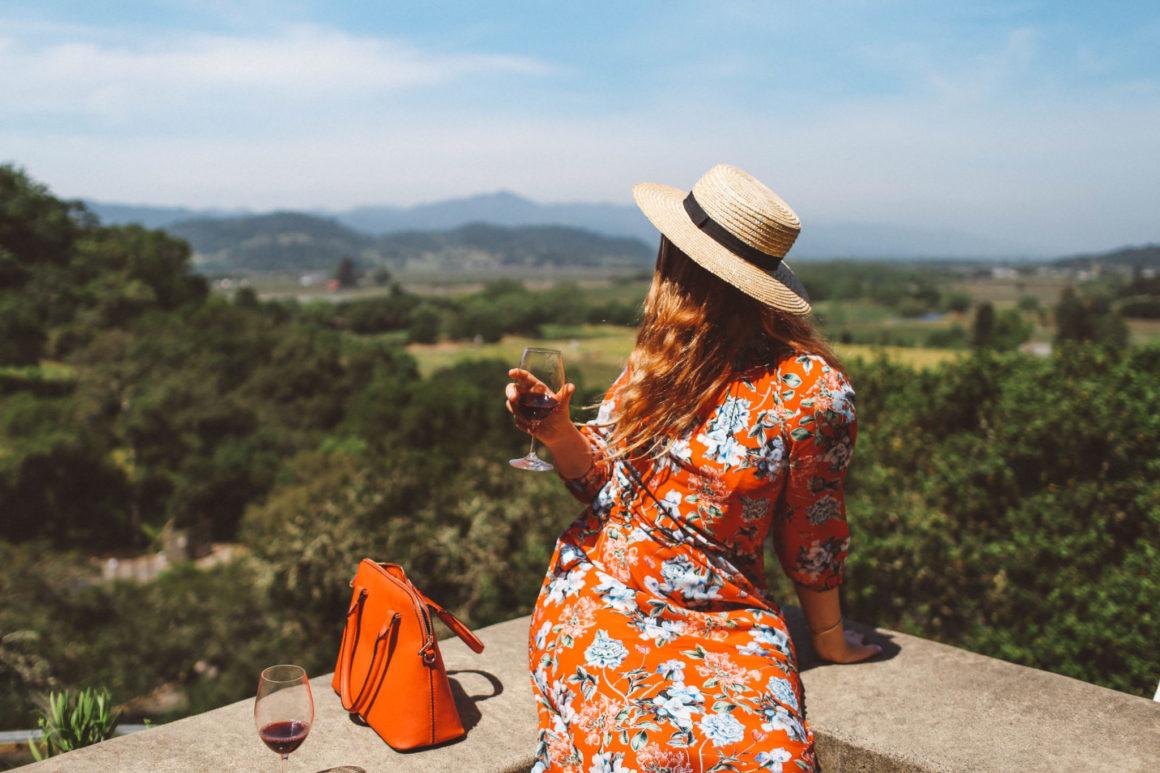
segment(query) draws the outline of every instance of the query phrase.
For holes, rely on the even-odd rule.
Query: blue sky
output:
[[[1160,3],[978,2],[840,2],[811,4],[774,2],[400,3],[185,1],[149,2],[0,2],[0,159],[15,161],[63,195],[124,202],[255,208],[335,208],[374,203],[406,204],[505,188],[537,199],[628,202],[632,182],[654,179],[687,188],[709,165],[724,160],[747,168],[784,195],[804,219],[955,230],[1052,254],[1160,239]]]

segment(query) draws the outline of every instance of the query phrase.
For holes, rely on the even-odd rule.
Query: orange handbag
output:
[[[332,685],[346,710],[357,715],[394,749],[404,750],[439,744],[463,736],[465,731],[452,697],[431,617],[433,611],[475,652],[482,652],[484,645],[459,619],[427,597],[407,578],[401,566],[363,558],[351,583],[353,595],[346,619]]]

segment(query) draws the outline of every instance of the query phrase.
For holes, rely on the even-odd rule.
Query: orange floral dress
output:
[[[590,473],[564,483],[588,506],[559,538],[532,616],[529,661],[540,720],[534,772],[621,773],[764,770],[783,771],[815,770],[813,735],[806,721],[795,651],[780,609],[764,590],[762,544],[770,530],[782,568],[795,583],[819,590],[839,585],[849,541],[842,487],[857,435],[852,388],[842,374],[816,355],[796,353],[775,364],[738,373],[705,421],[661,454],[631,464],[616,460],[606,444],[623,373],[606,395],[596,420],[581,428],[596,458]]]

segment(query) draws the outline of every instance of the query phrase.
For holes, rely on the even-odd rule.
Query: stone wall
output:
[[[809,720],[818,738],[819,755],[826,771],[1021,771],[1107,770],[1119,772],[1160,770],[1160,704],[1065,677],[988,658],[923,639],[885,630],[873,634],[887,649],[876,661],[850,666],[820,665],[804,645],[801,657]],[[372,773],[378,771],[524,771],[531,765],[537,722],[526,665],[528,618],[519,618],[478,631],[488,649],[476,656],[455,638],[442,642],[444,656],[468,734],[465,739],[439,748],[404,754],[393,752],[368,728],[351,723],[331,689],[329,674],[313,680],[317,719],[308,741],[291,758],[287,770],[314,773]],[[253,699],[94,746],[22,769],[31,773],[109,771],[275,771],[277,758],[261,744],[254,731]],[[798,609],[786,610],[797,641],[807,641]]]

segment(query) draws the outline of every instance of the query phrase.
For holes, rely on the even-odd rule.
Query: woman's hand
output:
[[[863,643],[864,638],[862,634],[852,630],[846,630],[841,626],[837,626],[833,629],[814,636],[813,641],[815,651],[821,659],[834,663],[847,664],[860,662],[881,653],[882,649],[880,645]]]
[[[541,381],[526,370],[514,368],[507,373],[513,380],[505,388],[506,410],[514,416],[517,428],[533,435],[548,446],[576,431],[570,417],[570,400],[576,389],[574,384],[568,383],[563,386],[558,393],[554,393]],[[528,392],[552,395],[559,402],[548,416],[538,421],[528,421],[521,417],[518,411],[518,403],[521,396]]]

